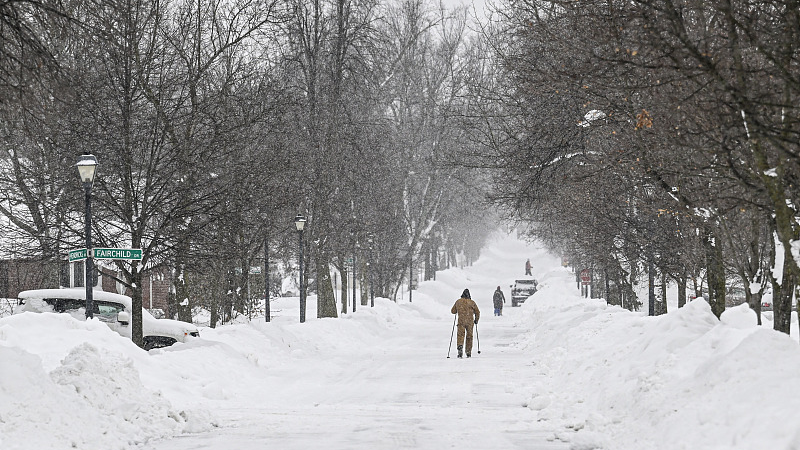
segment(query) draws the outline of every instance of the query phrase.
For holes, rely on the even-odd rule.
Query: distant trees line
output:
[[[260,262],[266,241],[272,257],[291,263],[298,249],[291,219],[299,212],[307,216],[308,259],[322,317],[337,316],[330,266],[346,274],[353,249],[373,235],[372,259],[377,295],[394,297],[412,261],[431,278],[443,254],[475,256],[498,217],[483,203],[485,192],[514,219],[532,224],[532,232],[579,268],[592,268],[597,289],[609,302],[638,309],[635,285],[649,279],[661,287],[674,280],[683,305],[687,288],[707,296],[715,315],[724,311],[728,284],[739,281],[756,312],[767,289],[773,290],[775,328],[788,333],[792,297],[798,281],[800,108],[800,21],[796,2],[565,1],[501,0],[477,36],[468,34],[465,10],[442,10],[420,0],[381,3],[376,0],[189,1],[163,0],[88,2],[48,1],[0,3],[0,129],[3,147],[0,208],[6,254],[36,254],[56,261],[81,242],[82,204],[74,163],[78,154],[91,151],[101,163],[94,191],[96,245],[143,248],[146,256],[142,263],[117,263],[121,280],[141,302],[141,280],[149,271],[170,269],[175,289],[171,310],[186,320],[193,305],[206,307],[224,321],[243,308],[247,268]],[[653,314],[666,311],[663,287],[648,298]]]
[[[774,301],[774,328],[788,334],[792,297],[798,282],[800,182],[800,10],[794,1],[580,1],[501,0],[484,34],[496,64],[475,68],[473,88],[476,98],[468,116],[472,139],[482,144],[482,151],[465,156],[469,165],[494,169],[494,200],[506,206],[517,218],[535,223],[534,233],[568,258],[573,267],[594,269],[596,287],[612,303],[638,308],[633,286],[649,277],[662,286],[671,280],[679,286],[679,305],[684,304],[686,286],[707,297],[717,317],[725,309],[727,285],[734,282],[744,286],[748,303],[760,316],[761,296],[771,288]],[[663,290],[654,291],[654,314],[666,311]]]
[[[75,166],[79,153],[95,154],[100,165],[93,190],[93,237],[96,246],[143,248],[142,262],[116,262],[120,282],[132,291],[135,312],[141,303],[142,279],[153,271],[169,270],[174,288],[169,312],[187,321],[194,305],[210,309],[214,324],[245,310],[248,267],[262,262],[265,241],[272,258],[291,266],[298,247],[292,221],[297,212],[306,215],[307,265],[317,290],[319,317],[335,317],[337,313],[329,267],[334,266],[347,278],[347,261],[359,241],[362,262],[367,262],[367,236],[373,239],[371,258],[377,295],[393,298],[408,272],[409,263],[426,268],[426,276],[459,253],[474,259],[493,225],[482,204],[482,179],[456,163],[455,153],[474,145],[464,134],[453,112],[462,106],[471,42],[465,38],[466,10],[441,10],[419,0],[408,0],[392,4],[346,0],[227,1],[140,0],[75,2],[63,0],[0,3],[0,140],[1,144],[0,201],[3,253],[8,256],[37,255],[45,260],[62,261],[68,249],[82,247],[83,201]]]

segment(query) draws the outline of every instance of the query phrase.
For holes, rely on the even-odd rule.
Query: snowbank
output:
[[[725,311],[720,321],[716,319],[705,301],[699,300],[661,317],[649,317],[605,304],[602,300],[582,299],[574,287],[574,275],[556,269],[536,295],[536,301],[525,304],[525,316],[521,322],[530,329],[519,344],[530,351],[548,384],[531,386],[524,404],[536,413],[536,419],[552,423],[557,438],[571,442],[575,449],[786,449],[800,447],[800,428],[792,418],[800,398],[797,382],[800,375],[800,354],[797,343],[787,336],[757,325],[755,313],[745,305]]]
[[[145,353],[98,321],[81,322],[65,314],[43,314],[25,313],[0,320],[0,442],[0,447],[5,450],[20,449],[90,448],[123,449],[156,438],[166,437],[187,431],[207,428],[210,422],[208,414],[177,409],[157,391],[147,387],[142,383],[137,365],[147,361]]]
[[[331,354],[348,354],[374,340],[376,335],[391,332],[410,317],[419,317],[419,312],[403,309],[386,299],[376,298],[376,309],[364,308],[357,314],[344,315],[341,319],[319,320],[312,318],[305,325],[285,320],[280,323],[255,322],[201,330],[201,338],[189,343],[145,352],[97,320],[83,322],[65,314],[43,313],[25,313],[0,319],[0,449],[131,449],[153,440],[208,430],[221,425],[215,412],[236,402],[257,403],[272,391],[306,371],[303,361],[323,355],[330,359],[328,371],[345,362],[331,358]]]

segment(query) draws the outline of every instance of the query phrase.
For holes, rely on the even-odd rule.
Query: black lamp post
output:
[[[646,244],[646,256],[648,260],[648,316],[655,316],[655,306],[656,300],[655,295],[655,272],[654,259],[653,242],[654,232],[653,227],[655,220],[648,212],[645,218]],[[647,183],[643,189],[645,197],[647,198],[648,203],[647,207],[649,212],[655,197],[655,187]]]
[[[648,316],[655,316],[655,272],[653,260],[653,255],[652,250],[649,250],[647,255],[648,259]]]
[[[270,291],[269,260],[269,233],[268,228],[265,235],[264,244],[264,260],[265,282],[265,318],[266,322],[271,322]]]
[[[372,272],[373,271],[372,266],[373,254],[374,238],[371,232],[367,239],[369,251],[369,260],[367,264],[368,270],[369,284],[370,306],[374,308],[374,294]]]
[[[356,265],[357,263],[357,250],[359,246],[358,240],[356,239],[354,244],[353,253],[353,266],[352,270],[353,284],[352,289],[353,287],[353,312],[356,313],[356,306],[358,302],[356,291],[357,275]]]
[[[414,276],[413,263],[413,244],[409,249],[409,302],[412,302],[412,296]]]
[[[305,323],[306,303],[304,280],[303,235],[304,226],[307,220],[302,214],[298,214],[295,218],[294,222],[299,236],[299,273],[300,295],[300,322]]]
[[[85,235],[87,256],[85,266],[85,279],[86,295],[85,314],[87,319],[93,318],[93,291],[92,287],[93,277],[93,257],[91,235],[91,190],[97,165],[97,161],[96,157],[90,154],[85,154],[80,156],[77,165],[79,174],[84,187],[85,195]]]

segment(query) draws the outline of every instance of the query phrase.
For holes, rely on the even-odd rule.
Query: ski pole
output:
[[[480,343],[478,331],[478,325],[476,321],[475,326],[475,328],[477,344],[477,353],[479,354],[481,353],[480,348]]]
[[[453,334],[454,332],[457,315],[454,315],[454,320],[453,327],[451,331],[451,335],[450,344],[449,344],[447,357],[449,360],[450,356],[450,352],[452,345]]]

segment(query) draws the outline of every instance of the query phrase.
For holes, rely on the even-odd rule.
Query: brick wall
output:
[[[55,262],[51,260],[31,260],[18,259],[14,260],[0,260],[0,297],[5,298],[16,298],[19,292],[24,290],[46,288],[58,288],[61,269],[61,262]]]
[[[145,275],[142,281],[142,304],[144,308],[151,309],[151,304],[150,300],[151,294],[151,279],[152,281],[152,308],[167,311],[167,304],[170,285],[169,277],[166,272],[153,274],[152,277]],[[102,277],[103,283],[103,290],[109,292],[118,292],[117,282],[112,277],[112,273],[111,269],[105,268],[101,270],[107,275]],[[124,295],[131,295],[130,289],[125,289]]]
[[[13,260],[0,260],[0,298],[15,298],[22,290],[66,287],[83,286],[83,263],[71,264],[66,261],[29,260],[15,259]],[[152,278],[152,307],[166,311],[170,285],[169,273],[165,271],[162,273],[154,274]],[[107,292],[119,293],[116,280],[110,276],[115,273],[110,268],[98,268],[101,273],[99,288]],[[143,287],[143,307],[150,309],[151,277],[145,276],[142,283]],[[70,272],[74,272],[74,281],[70,283]],[[130,291],[126,290],[123,294],[130,296]]]

